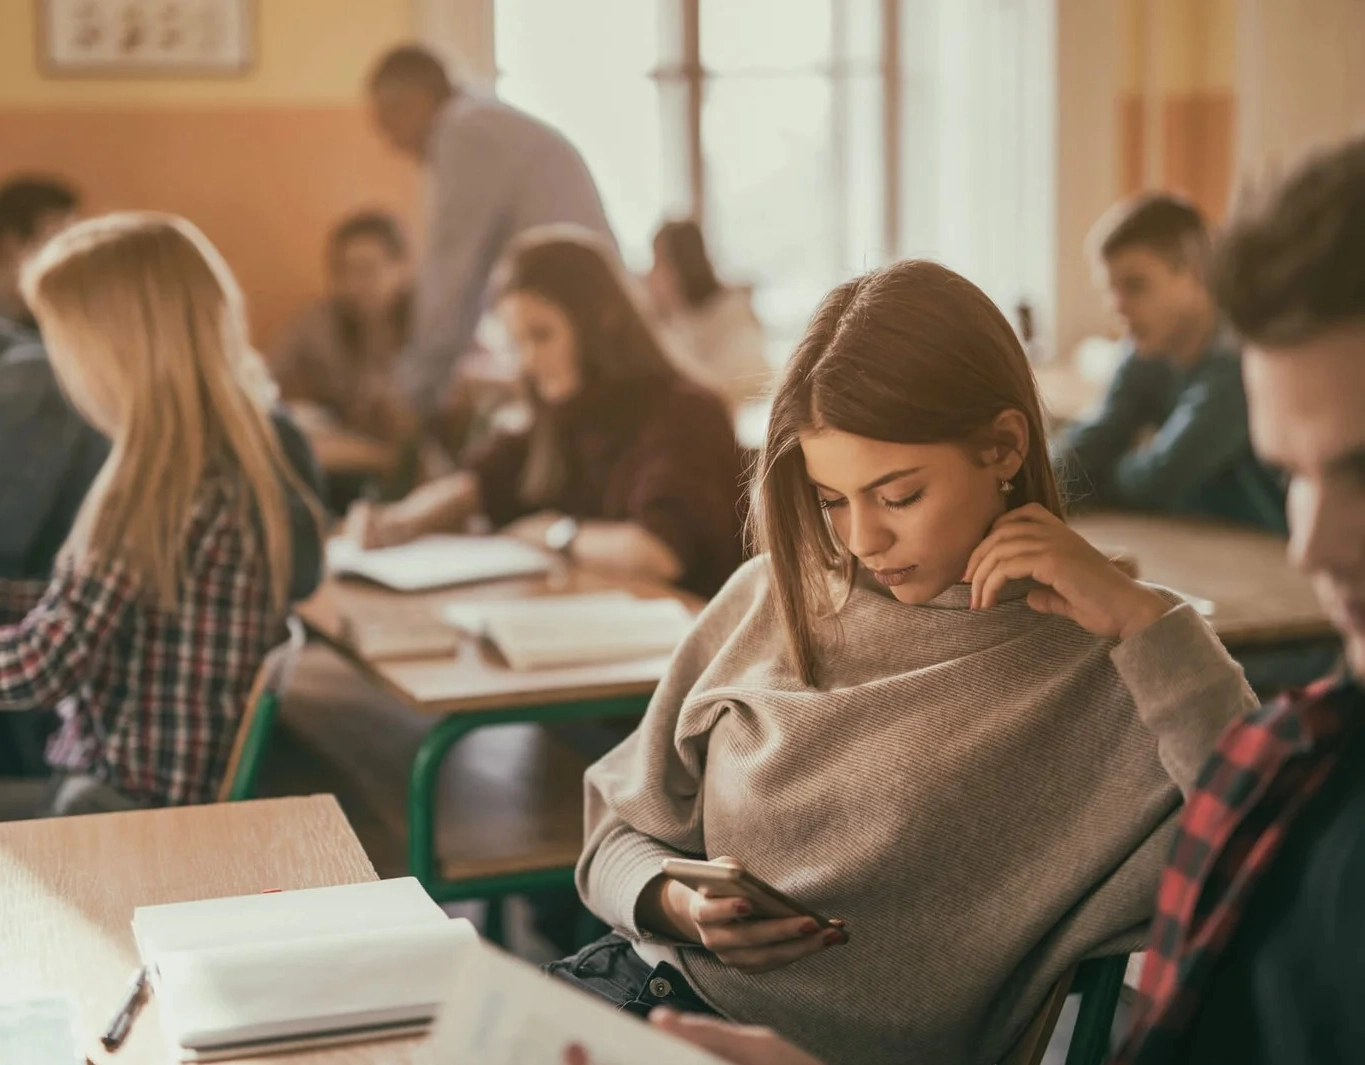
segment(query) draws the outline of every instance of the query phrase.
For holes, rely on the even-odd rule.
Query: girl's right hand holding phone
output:
[[[844,943],[847,938],[839,928],[825,928],[812,918],[803,916],[774,919],[753,919],[753,906],[746,898],[730,896],[716,896],[706,889],[697,891],[669,877],[660,877],[657,904],[664,927],[681,938],[700,943],[723,963],[747,973],[763,973],[790,964],[824,949]]]

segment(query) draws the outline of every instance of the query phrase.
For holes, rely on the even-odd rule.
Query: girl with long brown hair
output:
[[[1067,527],[1046,453],[1038,396],[1025,356],[1007,321],[975,285],[934,263],[905,261],[839,286],[818,310],[779,387],[758,474],[758,557],[735,574],[679,650],[638,731],[587,772],[587,844],[577,872],[582,898],[616,932],[551,970],[643,1013],[657,1003],[769,1026],[831,1063],[994,1062],[1012,1045],[1060,975],[1083,958],[1135,947],[1146,923],[1177,807],[1224,724],[1255,701],[1238,668],[1197,613],[1173,594],[1134,582]],[[813,910],[842,919],[832,928],[803,917],[757,921],[744,899],[703,896],[661,874],[662,859],[730,857]]]
[[[553,547],[584,567],[670,582],[702,595],[714,594],[741,561],[741,460],[728,414],[720,398],[676,371],[633,301],[611,251],[586,231],[564,226],[530,231],[518,240],[494,277],[495,308],[517,350],[527,381],[532,410],[530,430],[499,438],[465,470],[427,484],[402,501],[382,508],[360,503],[351,513],[351,529],[364,546],[391,546],[430,532],[458,530],[470,517],[483,513],[495,527],[537,546]]]

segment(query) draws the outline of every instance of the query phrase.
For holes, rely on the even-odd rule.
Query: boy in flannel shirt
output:
[[[1216,287],[1222,305],[1247,342],[1246,373],[1253,438],[1260,455],[1290,474],[1291,555],[1311,576],[1347,648],[1343,673],[1267,708],[1228,731],[1190,799],[1159,893],[1135,1029],[1121,1059],[1130,1063],[1365,1063],[1365,690],[1365,355],[1365,137],[1309,159],[1277,191],[1236,218],[1221,252]]]

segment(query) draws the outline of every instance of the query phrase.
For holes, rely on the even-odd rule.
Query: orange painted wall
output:
[[[412,223],[420,194],[418,167],[392,153],[371,131],[360,97],[366,67],[383,48],[410,35],[408,6],[395,0],[346,0],[344,20],[334,0],[258,0],[258,64],[246,77],[198,79],[52,79],[37,69],[32,32],[33,0],[0,0],[0,23],[6,27],[0,57],[0,177],[18,171],[48,171],[66,176],[82,188],[92,213],[123,208],[157,209],[183,214],[201,226],[233,266],[245,290],[256,342],[268,345],[291,315],[322,290],[322,246],[328,229],[342,214],[360,207],[387,206]]]

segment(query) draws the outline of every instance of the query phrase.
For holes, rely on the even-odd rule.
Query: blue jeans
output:
[[[690,986],[681,972],[665,962],[651,968],[636,952],[631,942],[618,934],[611,933],[584,948],[572,957],[551,963],[544,968],[547,973],[610,1002],[619,1008],[644,1017],[656,1006],[666,1006],[676,1011],[720,1016]]]

